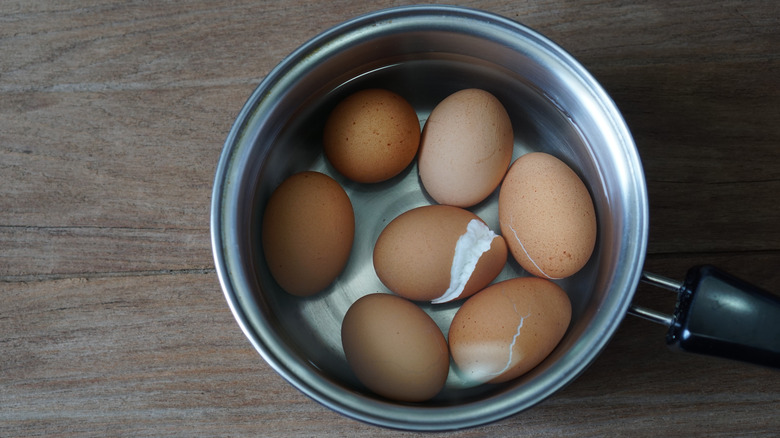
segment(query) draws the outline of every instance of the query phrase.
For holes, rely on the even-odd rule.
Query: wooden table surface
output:
[[[234,321],[218,284],[210,249],[209,212],[213,174],[229,127],[252,90],[283,57],[315,34],[361,13],[405,2],[216,1],[156,2],[113,0],[8,0],[0,4],[0,436],[396,436],[409,434],[359,423],[324,408],[289,385],[259,357]],[[770,291],[780,291],[780,5],[777,1],[481,1],[456,2],[495,12],[528,25],[559,43],[584,64],[610,93],[628,121],[644,164],[650,197],[651,225],[646,269],[679,280],[692,265],[711,262]],[[589,436],[772,435],[780,431],[780,374],[773,369],[671,351],[664,343],[665,327],[628,316],[604,352],[575,382],[532,409],[490,425],[456,432],[447,436]],[[671,293],[640,285],[635,302],[671,313],[675,298]]]

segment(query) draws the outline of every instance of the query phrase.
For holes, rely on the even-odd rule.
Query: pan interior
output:
[[[214,202],[219,224],[215,239],[215,257],[229,303],[247,336],[268,362],[294,385],[320,402],[350,416],[378,424],[415,429],[449,429],[494,420],[537,403],[578,375],[603,347],[623,317],[638,280],[647,232],[646,194],[639,161],[630,136],[612,102],[590,76],[566,54],[539,35],[515,23],[492,16],[456,9],[400,8],[345,24],[308,43],[273,71],[246,104],[228,140],[218,172]],[[596,250],[586,267],[572,277],[557,281],[572,300],[573,318],[567,334],[551,356],[527,375],[506,384],[471,386],[451,370],[445,389],[429,403],[411,405],[388,402],[371,394],[355,378],[345,360],[340,339],[341,320],[351,304],[366,293],[389,292],[377,278],[372,265],[373,244],[385,225],[400,213],[433,202],[422,189],[414,163],[392,180],[376,184],[360,184],[344,179],[322,155],[321,136],[325,119],[335,104],[354,91],[373,87],[390,89],[407,99],[416,109],[422,126],[433,107],[448,95],[463,88],[482,88],[494,94],[505,106],[512,120],[515,134],[513,160],[530,151],[544,151],[559,157],[578,173],[592,194],[599,224]],[[347,268],[327,290],[306,299],[283,293],[271,276],[264,261],[259,232],[264,206],[273,189],[286,177],[300,170],[316,170],[334,177],[348,192],[356,217],[356,236]],[[441,305],[421,305],[447,336],[450,321],[460,302]],[[498,232],[497,192],[471,210]],[[528,274],[511,259],[496,281]]]

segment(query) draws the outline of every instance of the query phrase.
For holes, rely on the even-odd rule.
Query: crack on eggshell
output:
[[[488,155],[483,157],[476,160],[475,164],[482,164],[490,160],[498,152],[500,148],[493,148]]]
[[[456,299],[460,296],[474,271],[479,260],[484,253],[490,250],[492,242],[498,235],[493,232],[490,228],[481,221],[477,219],[473,219],[468,223],[466,232],[459,237],[456,243],[453,259],[450,272],[450,283],[448,289],[438,298],[431,301],[431,303],[436,304],[444,303]]]
[[[538,271],[542,274],[547,278],[551,280],[558,280],[563,277],[553,277],[544,272],[544,271],[535,261],[530,255],[522,242],[518,236],[516,231],[512,225],[512,220],[507,224],[514,235],[515,239],[520,246],[526,256]]]
[[[529,318],[532,312],[530,312],[525,316],[521,316],[516,306],[515,302],[510,299],[514,312],[521,318],[517,326],[516,331],[508,348],[509,352],[507,362],[503,369],[493,373],[487,374],[490,376],[499,376],[511,368],[514,354],[514,347],[520,334],[522,328],[524,324],[525,319]]]

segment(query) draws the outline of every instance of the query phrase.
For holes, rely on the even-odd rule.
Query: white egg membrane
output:
[[[450,284],[448,288],[442,296],[431,301],[434,304],[445,303],[458,298],[462,293],[475,268],[478,261],[482,254],[490,249],[493,239],[498,236],[485,224],[481,220],[473,219],[467,224],[467,231],[459,237],[456,245],[451,268],[450,280]]]

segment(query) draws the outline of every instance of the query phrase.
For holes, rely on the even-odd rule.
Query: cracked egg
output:
[[[565,278],[577,272],[587,263],[595,247],[597,232],[596,216],[592,199],[584,183],[574,171],[561,160],[547,153],[533,152],[521,156],[511,166],[500,188],[498,206],[501,232],[513,257],[526,271],[536,276],[553,280]]]
[[[435,304],[444,303],[468,297],[476,293],[495,279],[507,262],[507,246],[502,236],[495,234],[476,214],[461,208],[443,205],[427,205],[410,210],[398,216],[387,225],[378,238],[373,253],[374,268],[381,282],[395,293],[405,298],[416,301],[429,301]]]
[[[551,281],[536,277],[522,277],[503,281],[490,286],[466,300],[455,315],[450,325],[448,337],[450,352],[459,372],[464,379],[477,383],[501,383],[515,378],[534,368],[551,353],[563,337],[571,321],[571,304],[567,295],[559,286]]]

